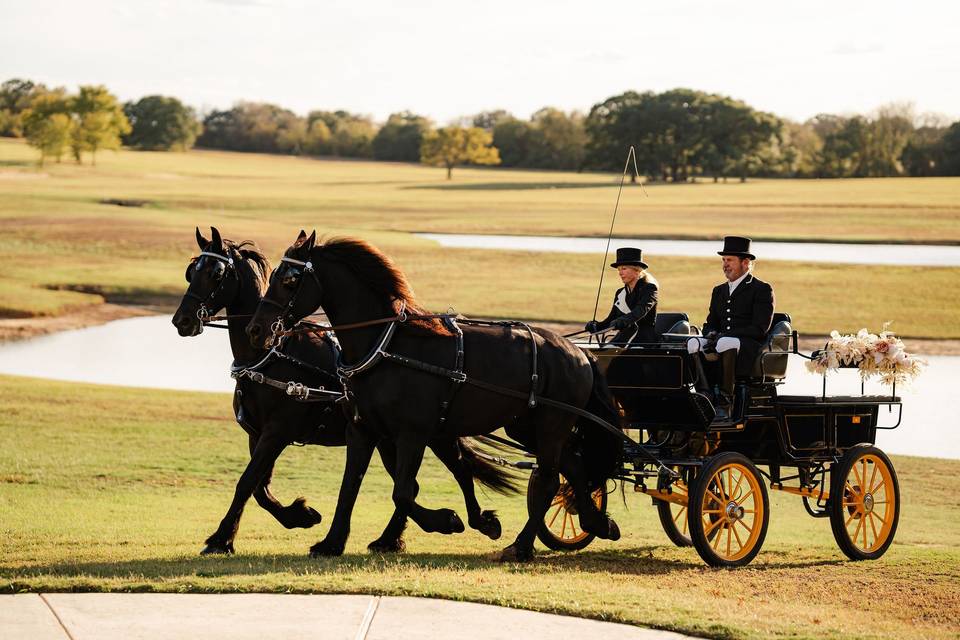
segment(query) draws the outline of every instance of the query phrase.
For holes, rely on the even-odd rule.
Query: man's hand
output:
[[[595,320],[591,320],[584,325],[584,329],[590,333],[594,333],[598,331],[599,327],[599,323]]]
[[[712,331],[707,334],[703,337],[710,341],[716,341],[719,337],[719,335],[717,331]]]
[[[624,315],[612,321],[610,327],[614,329],[619,330],[629,327],[635,323],[634,319],[629,315]]]

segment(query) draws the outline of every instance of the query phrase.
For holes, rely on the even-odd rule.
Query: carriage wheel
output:
[[[720,567],[737,567],[746,565],[757,555],[765,538],[769,517],[769,503],[766,488],[754,464],[741,454],[728,451],[708,458],[698,477],[693,481],[688,506],[688,514],[691,540],[698,553],[708,565]]]
[[[580,530],[578,514],[572,487],[561,473],[560,478],[560,486],[545,515],[544,520],[537,532],[538,539],[549,549],[557,551],[576,551],[587,547],[593,540],[596,535]],[[601,512],[606,512],[607,496],[604,488],[600,487],[593,492],[591,496],[594,503]],[[528,507],[531,493],[528,488]]]
[[[670,540],[678,547],[687,547],[693,545],[689,534],[689,524],[687,512],[687,506],[657,499],[656,505],[660,522],[664,531]],[[688,486],[681,477],[673,483],[671,488],[673,493],[688,497]],[[673,470],[680,470],[676,466]]]
[[[838,467],[831,470],[831,511],[830,518],[834,536],[841,550],[852,560],[876,559],[884,554],[892,542],[898,525],[899,513],[899,488],[897,476],[889,459],[880,449],[869,445],[859,445],[848,450]]]

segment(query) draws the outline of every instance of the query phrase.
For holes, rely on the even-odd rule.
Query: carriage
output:
[[[789,314],[777,313],[750,375],[737,380],[733,413],[727,418],[718,418],[709,394],[696,391],[701,370],[686,349],[686,340],[699,333],[684,313],[663,313],[657,317],[657,343],[619,345],[590,340],[579,345],[596,356],[621,413],[622,424],[631,438],[624,440],[623,463],[618,480],[651,498],[667,537],[678,546],[693,546],[704,561],[713,566],[744,566],[761,550],[770,517],[768,489],[800,495],[807,512],[815,518],[829,518],[835,540],[845,555],[855,560],[880,558],[890,545],[897,529],[900,497],[896,473],[887,455],[875,446],[877,430],[899,427],[903,407],[894,387],[890,395],[851,395],[827,395],[825,378],[821,395],[786,395],[778,392],[785,380],[789,356],[811,358],[800,352]],[[542,543],[554,550],[579,550],[589,545],[594,536],[578,530],[569,490],[563,483],[537,534]],[[607,491],[602,486],[592,494],[601,510],[606,507]],[[890,415],[892,424],[880,424],[884,414]]]

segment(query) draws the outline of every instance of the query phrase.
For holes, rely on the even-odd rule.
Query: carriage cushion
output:
[[[772,381],[782,380],[786,375],[792,331],[789,314],[783,313],[774,313],[772,325],[762,346],[760,353],[754,365],[752,376],[758,378],[765,377],[765,381]],[[772,353],[783,352],[778,355],[764,357],[764,353]]]
[[[689,319],[687,314],[682,312],[667,312],[658,314],[655,321],[655,331],[657,335],[661,335],[665,333],[689,333]]]

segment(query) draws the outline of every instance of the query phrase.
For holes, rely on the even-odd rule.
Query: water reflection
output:
[[[775,242],[753,242],[753,252],[765,260],[785,260],[828,263],[903,265],[922,266],[960,266],[960,246],[864,244]],[[415,235],[435,241],[445,247],[603,254],[607,242],[604,238],[420,233]],[[612,240],[610,246],[611,255],[618,247],[639,246],[649,255],[700,257],[714,257],[720,245],[719,241],[667,240],[628,238]]]
[[[97,327],[65,332],[0,346],[0,373],[127,386],[221,392],[233,391],[233,383],[228,374],[231,357],[226,331],[209,329],[196,338],[180,338],[166,315],[120,320]],[[960,430],[952,403],[953,383],[960,378],[960,356],[934,356],[928,358],[930,365],[913,388],[897,389],[904,400],[903,424],[899,429],[878,433],[878,446],[891,453],[960,458]],[[821,392],[821,378],[805,371],[800,358],[792,358],[786,382],[780,392],[792,394],[817,394]],[[856,371],[843,371],[828,380],[828,393],[843,395],[860,393],[860,384]],[[866,385],[867,394],[889,393],[889,389],[875,383]],[[896,420],[896,413],[887,414],[885,408],[881,413],[881,424],[890,424]]]

